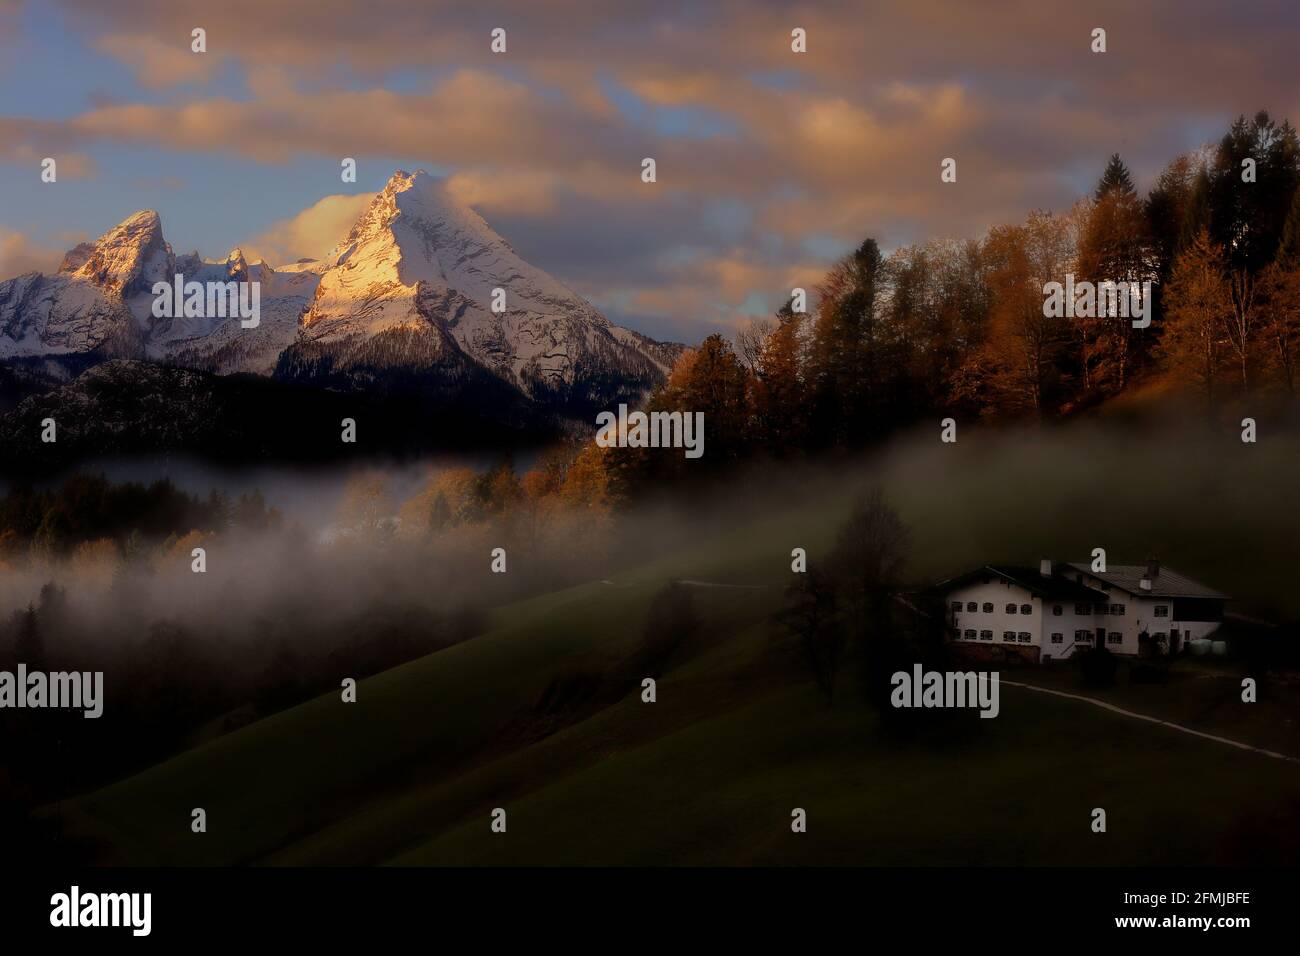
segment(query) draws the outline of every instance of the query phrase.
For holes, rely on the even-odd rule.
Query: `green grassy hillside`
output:
[[[206,742],[148,771],[63,806],[69,836],[107,862],[195,864],[788,863],[932,864],[1293,862],[1299,857],[1300,767],[1025,690],[1003,688],[1001,715],[900,742],[884,733],[847,672],[833,709],[816,693],[795,648],[772,627],[794,545],[824,555],[864,471],[810,487],[808,495],[603,582],[596,582],[496,609],[482,635],[360,682],[358,704],[343,704],[336,692]],[[1079,469],[1063,468],[1056,438],[997,446],[902,447],[869,468],[914,530],[913,576],[920,580],[1039,549],[1060,557],[1077,556],[1100,539],[1123,561],[1157,537],[1170,563],[1275,607],[1294,600],[1272,558],[1290,545],[1289,516],[1270,521],[1251,504],[1291,479],[1274,450],[1224,466],[1202,458],[1190,480],[1118,466],[1157,464],[1160,451],[1104,447],[1074,436]],[[635,679],[619,669],[639,644],[650,599],[672,578],[756,585],[753,589],[691,587],[700,631],[670,659],[654,704],[641,703]],[[1289,720],[1295,705],[1242,712],[1219,679],[1190,679],[1111,692],[1124,706],[1252,740],[1252,720]],[[1216,508],[1195,507],[1186,480],[1226,492]],[[1230,557],[1247,538],[1261,563],[1252,577]],[[1076,689],[1074,671],[1012,676]],[[491,834],[488,817],[495,806],[508,810],[508,833]],[[809,811],[809,833],[789,832],[793,807]],[[207,809],[208,833],[190,833],[190,810]],[[1108,833],[1089,832],[1092,808],[1107,809]]]

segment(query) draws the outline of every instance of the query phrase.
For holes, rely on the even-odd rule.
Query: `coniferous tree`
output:
[[[1099,187],[1100,198],[1093,202],[1084,221],[1077,263],[1078,278],[1091,282],[1138,283],[1157,280],[1153,247],[1144,206],[1133,190],[1114,187],[1103,190]],[[1147,344],[1145,330],[1136,328],[1129,317],[1105,315],[1099,307],[1096,316],[1077,318],[1082,333],[1081,373],[1085,389],[1095,387],[1111,393],[1122,391],[1145,358]]]
[[[1113,153],[1110,158],[1094,193],[1094,199],[1099,202],[1111,195],[1118,194],[1123,197],[1136,197],[1135,189],[1129,171],[1118,153]]]
[[[1288,121],[1277,124],[1263,110],[1251,120],[1239,117],[1221,140],[1209,173],[1210,236],[1222,248],[1230,265],[1256,274],[1275,258],[1300,176],[1300,140]],[[1247,160],[1254,163],[1253,180],[1246,176]]]
[[[801,332],[804,317],[793,312],[790,302],[777,313],[777,326],[767,337],[759,354],[753,389],[753,418],[757,435],[766,447],[776,454],[782,454],[800,445],[806,434],[804,386],[801,367],[802,351]]]

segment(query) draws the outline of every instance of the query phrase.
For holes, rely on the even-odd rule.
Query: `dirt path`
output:
[[[1085,702],[1123,716],[1156,724],[1187,734],[1263,755],[1279,760],[1300,765],[1300,758],[1268,750],[1227,738],[1210,734],[1168,721],[1124,709],[1099,699],[1085,696],[1002,679],[1003,685],[1027,689],[1036,692]]]

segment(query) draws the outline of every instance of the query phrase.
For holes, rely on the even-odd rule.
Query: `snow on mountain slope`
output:
[[[0,283],[0,357],[21,357],[99,352],[107,356],[131,354],[138,350],[142,331],[127,305],[127,299],[149,289],[153,282],[166,277],[173,253],[163,239],[160,220],[155,212],[146,211],[133,215],[93,243],[82,243],[66,255],[58,273],[52,276],[32,273]]]
[[[477,213],[449,197],[442,182],[424,172],[397,172],[335,249],[324,260],[303,260],[275,269],[264,263],[248,263],[239,248],[218,261],[173,254],[156,211],[137,212],[92,243],[82,243],[67,253],[56,275],[29,274],[0,283],[0,359],[69,355],[142,358],[220,373],[247,372],[301,380],[326,379],[330,387],[371,388],[424,383],[444,394],[495,378],[485,388],[549,404],[597,405],[640,396],[663,380],[681,349],[613,325],[590,304],[543,271],[525,262]],[[260,282],[260,325],[246,330],[237,317],[153,316],[154,282],[171,282],[177,273],[187,282]],[[504,311],[492,311],[496,289],[504,290]]]
[[[147,315],[151,323],[147,340],[147,356],[219,373],[242,372],[271,375],[282,352],[297,339],[300,318],[315,292],[318,276],[307,271],[281,275],[265,262],[248,264],[241,250],[236,247],[223,262],[204,261],[193,255],[176,260],[176,271],[184,275],[186,281],[209,282],[253,281],[259,283],[260,311],[258,327],[244,329],[240,317],[151,317],[152,297],[132,304],[137,316]]]
[[[671,357],[642,336],[611,325],[595,308],[543,271],[526,263],[477,213],[449,198],[442,183],[423,171],[413,174],[397,171],[341,244],[328,255],[315,298],[302,320],[302,339],[320,346],[355,347],[356,342],[397,330],[446,332],[461,351],[487,370],[536,399],[564,398],[597,401],[612,381],[622,379],[635,388],[648,388],[666,376]],[[494,289],[505,290],[504,312],[492,312]]]
[[[177,257],[164,238],[158,213],[144,210],[131,216],[92,243],[82,243],[67,253],[56,275],[29,274],[0,283],[0,359],[94,353],[102,357],[148,357],[223,373],[241,371],[271,374],[280,353],[297,337],[299,317],[315,291],[316,277],[314,273],[296,273],[281,277],[263,263],[249,265],[237,249],[223,262],[205,262],[196,253]],[[260,281],[260,327],[243,330],[238,318],[153,317],[153,283],[171,282],[178,272],[188,281]]]
[[[84,245],[73,250],[65,259],[65,265],[72,265],[81,258],[81,265],[71,273],[72,277],[86,280],[107,293],[115,293],[124,298],[147,292],[156,281],[170,281],[174,257],[170,246],[164,241],[160,217],[155,211],[149,210],[136,213],[108,232],[83,254]]]
[[[138,347],[138,330],[128,310],[117,296],[103,291],[90,282],[64,275],[46,276],[39,273],[29,273],[0,283],[0,358],[28,357],[103,352],[110,354],[129,354]]]

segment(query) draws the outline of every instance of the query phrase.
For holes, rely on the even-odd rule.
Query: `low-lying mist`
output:
[[[475,636],[490,628],[493,607],[652,566],[652,574],[782,586],[789,580],[791,548],[805,547],[814,563],[825,555],[857,492],[878,485],[910,528],[907,582],[920,587],[984,563],[1087,559],[1100,546],[1112,564],[1140,563],[1150,556],[1233,596],[1230,609],[1286,624],[1300,615],[1300,591],[1294,585],[1300,521],[1292,500],[1300,481],[1300,438],[1264,423],[1255,443],[1242,442],[1239,430],[1187,421],[1097,421],[1044,429],[1000,430],[964,427],[953,444],[940,441],[940,427],[915,431],[863,458],[759,463],[728,475],[643,488],[627,500],[583,502],[523,476],[450,464],[359,469],[333,474],[259,471],[256,488],[267,506],[257,526],[175,529],[167,536],[48,541],[0,540],[0,665],[105,672],[106,712],[94,733],[78,733],[80,779],[34,785],[37,790],[71,792],[146,764],[182,747],[381,670]],[[196,465],[184,488],[200,498],[206,485],[232,497],[250,494],[249,475],[205,474]],[[612,620],[611,631],[641,631],[644,621]],[[196,574],[195,549],[202,549],[204,570]]]

